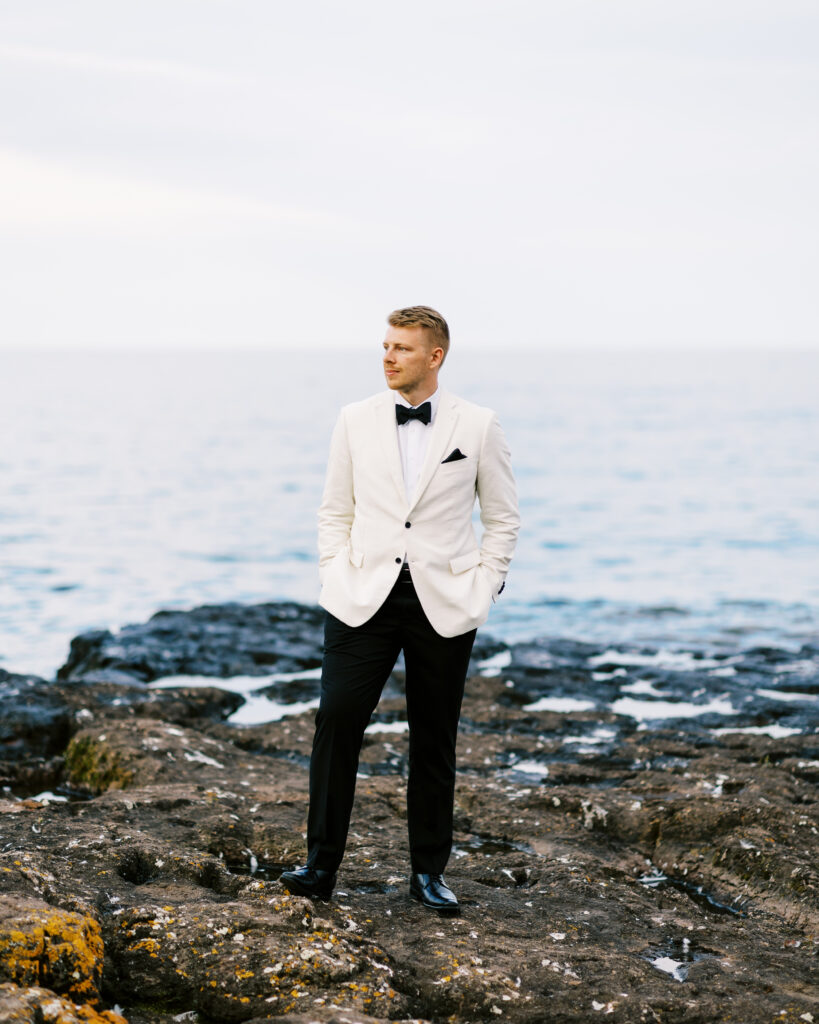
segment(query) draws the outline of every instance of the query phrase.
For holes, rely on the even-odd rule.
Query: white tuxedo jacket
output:
[[[507,444],[495,413],[441,390],[427,452],[414,495],[407,501],[398,444],[394,395],[390,390],[342,408],[332,438],[325,487],[319,513],[319,573],[322,586],[319,604],[351,627],[365,623],[385,601],[399,574],[406,552],[419,602],[433,627],[441,636],[452,637],[483,624],[502,586],[514,551],[519,525],[516,488]],[[484,532],[479,546],[471,519],[477,495]],[[445,462],[456,449],[465,457]]]

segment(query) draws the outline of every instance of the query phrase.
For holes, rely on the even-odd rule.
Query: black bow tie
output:
[[[427,401],[416,408],[410,408],[400,404],[396,404],[396,417],[398,426],[404,424],[410,420],[416,419],[427,425],[431,422],[431,403]]]

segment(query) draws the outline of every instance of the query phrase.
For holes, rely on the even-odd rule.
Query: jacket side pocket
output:
[[[481,557],[479,548],[452,559],[449,564],[452,574],[460,574],[478,565]]]

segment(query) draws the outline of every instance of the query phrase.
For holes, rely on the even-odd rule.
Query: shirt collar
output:
[[[440,396],[440,387],[429,397],[423,401],[429,402],[431,407],[431,414],[430,423],[434,420],[439,402]],[[393,392],[395,400],[395,404],[401,404],[408,408],[417,408],[417,406],[413,406],[397,391]],[[425,404],[422,401],[419,405]]]

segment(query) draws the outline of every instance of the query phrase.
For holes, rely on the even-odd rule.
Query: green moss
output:
[[[100,793],[110,789],[126,789],[130,784],[134,775],[126,767],[119,752],[114,751],[98,740],[85,735],[73,738],[65,754],[65,762],[69,781],[72,786]]]

